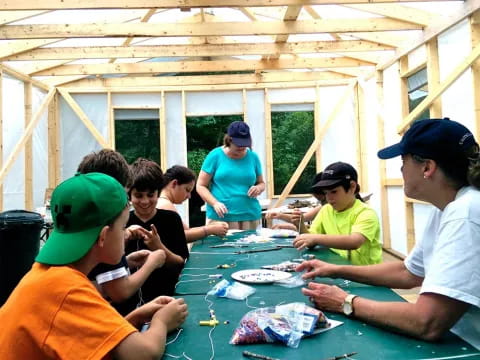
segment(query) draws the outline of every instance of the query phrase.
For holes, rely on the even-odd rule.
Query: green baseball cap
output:
[[[54,229],[45,244],[36,258],[37,262],[53,265],[62,265],[72,263],[80,259],[87,254],[96,241],[103,227],[112,223],[126,207],[128,200],[125,190],[119,182],[110,176],[100,173],[77,174],[56,187],[51,198],[51,207]]]

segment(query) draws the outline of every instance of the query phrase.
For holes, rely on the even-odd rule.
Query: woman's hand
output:
[[[306,273],[302,275],[302,279],[312,279],[316,277],[333,277],[335,265],[315,259],[315,260],[304,261],[296,267],[296,271],[299,272],[306,271]]]
[[[217,214],[220,218],[223,218],[226,213],[228,213],[228,210],[226,206],[222,203],[217,201],[213,206],[214,209]]]
[[[348,294],[343,290],[336,286],[321,284],[313,282],[308,283],[308,288],[302,288],[302,292],[305,296],[309,297],[309,299],[317,308],[328,311],[335,312],[342,312],[342,306]]]
[[[250,187],[247,193],[248,196],[252,198],[255,198],[260,195],[263,191],[263,190],[259,185],[255,185]]]

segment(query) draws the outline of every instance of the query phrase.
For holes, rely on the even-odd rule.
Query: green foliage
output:
[[[160,162],[159,129],[159,122],[152,120],[119,120],[115,122],[115,134],[116,150],[118,151],[124,156],[128,163],[132,163],[139,157],[147,158],[158,163]]]
[[[286,185],[314,139],[314,116],[313,111],[294,111],[292,112],[272,112],[271,117],[272,128],[274,183],[274,193],[278,195]],[[310,193],[310,188],[311,182],[316,173],[315,157],[313,156],[310,160],[298,181],[292,190],[291,194],[299,194]]]
[[[240,115],[219,115],[215,116],[211,115],[212,116],[191,117],[187,117],[187,151],[188,167],[198,174],[201,168],[203,161],[208,153],[213,149],[223,144],[223,139],[229,124],[234,121],[242,121],[243,117]]]

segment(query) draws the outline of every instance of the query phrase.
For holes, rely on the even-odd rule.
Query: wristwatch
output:
[[[354,310],[353,307],[353,299],[359,295],[350,294],[348,295],[347,295],[342,306],[342,310],[345,315],[349,316],[353,315]]]

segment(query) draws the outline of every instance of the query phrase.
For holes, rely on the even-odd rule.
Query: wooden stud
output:
[[[365,114],[365,96],[363,87],[358,83],[356,89],[355,95],[356,93],[357,125],[358,133],[357,142],[358,154],[359,181],[363,192],[369,192],[368,171],[368,163],[366,142],[368,141],[368,136],[365,124],[367,120]]]
[[[3,168],[3,70],[1,66],[0,69],[0,168]],[[3,211],[3,181],[0,181],[0,211]]]
[[[168,168],[167,157],[168,146],[167,141],[167,133],[166,104],[165,93],[163,90],[161,93],[161,103],[159,111],[160,127],[160,163],[163,171],[165,172]]]
[[[109,137],[108,141],[111,149],[116,149],[115,129],[115,125],[114,110],[112,104],[112,95],[110,91],[108,91],[107,94],[107,99],[108,127],[108,131]]]
[[[427,55],[427,66],[428,88],[429,93],[434,91],[438,88],[440,81],[440,73],[439,64],[438,47],[437,38],[435,38],[426,43]],[[431,103],[429,110],[430,116],[432,118],[442,118],[442,105],[440,97]]]
[[[321,130],[320,107],[320,87],[316,85],[315,89],[315,93],[314,114],[314,134],[315,138],[318,136]],[[316,173],[317,173],[323,170],[322,161],[322,156],[321,143],[315,154],[316,158]]]
[[[247,105],[247,94],[246,89],[242,89],[242,101],[243,121],[248,124],[248,120],[247,109],[248,111]]]
[[[386,165],[384,160],[380,160],[379,163],[380,187],[380,200],[382,224],[383,244],[383,248],[387,249],[391,249],[391,233],[389,217],[389,211],[388,192],[386,186]],[[378,107],[377,114],[377,129],[378,127],[377,140],[378,148],[381,149],[385,147],[385,132],[383,108],[384,104],[383,89],[383,72],[378,71],[376,75],[376,92]]]
[[[477,142],[480,137],[480,60],[477,60],[473,62],[471,67],[472,71],[473,89],[474,110],[475,124],[475,129],[474,131]],[[480,11],[476,11],[470,18],[470,30],[471,34],[472,48],[474,48],[480,45]]]
[[[274,195],[274,184],[273,161],[273,145],[272,136],[271,113],[271,106],[269,100],[268,88],[264,88],[264,116],[265,138],[266,157],[267,193],[267,198],[272,199]]]
[[[24,203],[25,209],[30,211],[34,210],[33,207],[33,154],[32,137],[30,137],[25,141],[24,156],[24,178],[25,194]],[[32,120],[32,86],[31,82],[25,82],[24,85],[24,125],[26,129]]]
[[[52,189],[56,187],[60,180],[60,165],[59,156],[60,152],[59,143],[59,139],[60,127],[58,121],[58,95],[57,92],[48,107],[47,127],[48,139],[48,188]]]

